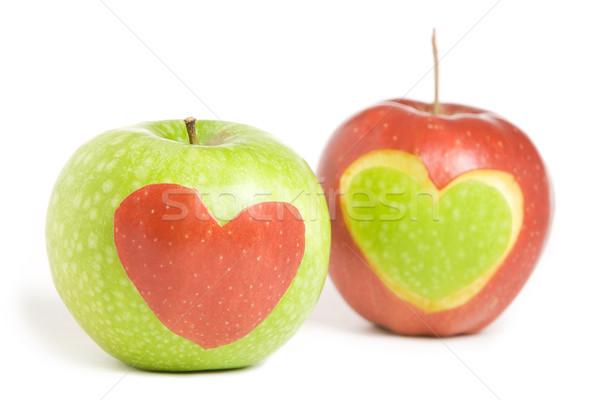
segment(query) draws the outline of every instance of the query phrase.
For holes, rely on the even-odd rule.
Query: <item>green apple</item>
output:
[[[218,121],[185,121],[174,120],[146,123],[105,132],[80,147],[63,168],[53,189],[48,210],[46,231],[48,256],[54,282],[60,296],[79,324],[106,352],[129,364],[142,369],[177,371],[234,368],[250,365],[266,357],[290,338],[307,318],[316,304],[327,272],[330,244],[330,227],[328,211],[320,185],[305,161],[270,135],[250,126]]]

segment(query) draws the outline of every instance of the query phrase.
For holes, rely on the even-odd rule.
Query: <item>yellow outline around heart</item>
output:
[[[346,194],[354,176],[365,169],[375,167],[384,167],[396,169],[414,178],[423,188],[427,194],[432,196],[433,201],[437,203],[442,195],[453,186],[464,181],[475,180],[497,189],[507,201],[512,217],[511,235],[504,253],[485,273],[476,279],[472,283],[440,300],[431,300],[409,290],[390,277],[370,259],[369,255],[363,252],[375,274],[398,296],[404,299],[428,313],[445,310],[457,307],[465,303],[478,293],[487,283],[502,264],[514,246],[522,226],[523,218],[523,195],[520,187],[513,175],[503,171],[487,169],[476,170],[463,173],[440,190],[435,185],[431,180],[425,166],[418,156],[401,151],[385,149],[373,151],[364,155],[353,162],[344,172],[340,180],[340,201],[346,226],[349,227],[350,216],[347,211]],[[348,227],[350,234],[360,249],[360,246]]]

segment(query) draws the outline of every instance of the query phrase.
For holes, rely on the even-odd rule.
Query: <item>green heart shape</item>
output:
[[[345,220],[350,233],[376,273],[385,275],[383,280],[394,286],[403,288],[432,311],[447,307],[439,303],[473,284],[501,261],[509,248],[513,227],[513,217],[509,203],[501,191],[497,188],[476,179],[464,179],[448,185],[446,189],[438,192],[428,179],[424,182],[396,168],[375,166],[360,170],[351,177],[345,198]]]

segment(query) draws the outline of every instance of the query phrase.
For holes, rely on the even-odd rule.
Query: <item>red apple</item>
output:
[[[318,172],[323,182],[332,220],[332,251],[330,261],[330,276],[345,300],[365,319],[401,334],[445,336],[478,331],[494,320],[513,300],[530,275],[540,255],[548,232],[551,215],[551,194],[547,172],[542,159],[533,144],[522,131],[497,115],[477,108],[453,104],[442,104],[434,111],[434,105],[408,100],[392,100],[380,103],[355,115],[337,129],[322,156]],[[433,212],[416,217],[416,211],[422,206]]]

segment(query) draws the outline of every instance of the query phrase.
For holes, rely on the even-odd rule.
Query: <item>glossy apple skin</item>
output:
[[[382,102],[357,114],[341,125],[332,136],[322,156],[318,171],[327,199],[332,221],[332,249],[330,263],[330,276],[345,300],[361,315],[369,321],[401,334],[414,335],[447,336],[478,331],[493,321],[512,301],[528,279],[539,257],[547,236],[552,212],[551,188],[545,165],[534,145],[522,131],[497,115],[477,108],[452,104],[442,104],[440,113],[436,116],[431,113],[432,105],[403,99]],[[367,153],[383,149],[396,149],[418,156],[427,168],[431,180],[440,189],[465,172],[480,169],[493,169],[508,172],[515,177],[523,193],[523,225],[516,242],[502,265],[479,293],[462,305],[455,308],[431,313],[427,313],[396,295],[373,272],[347,228],[341,213],[339,190],[340,177],[351,163]]]
[[[63,168],[54,186],[47,213],[46,240],[49,264],[57,291],[73,316],[90,337],[111,355],[135,367],[149,370],[188,371],[245,367],[262,360],[286,342],[309,316],[319,297],[327,272],[330,243],[330,224],[325,201],[318,181],[304,160],[269,134],[250,126],[220,121],[195,121],[200,145],[190,145],[183,120],[144,123],[103,133],[81,146]],[[281,299],[264,320],[246,336],[230,344],[207,349],[171,331],[157,318],[127,275],[120,260],[114,240],[114,214],[120,204],[136,190],[158,183],[177,184],[201,193],[203,204],[222,225],[253,204],[272,201],[290,203],[296,207],[305,224],[305,251],[293,281]]]

